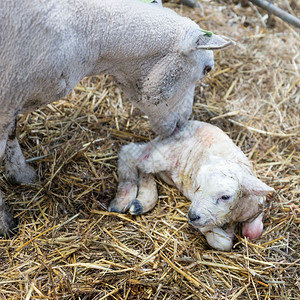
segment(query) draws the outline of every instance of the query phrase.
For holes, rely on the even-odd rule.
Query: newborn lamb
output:
[[[115,199],[110,203],[109,211],[123,213],[128,212],[134,215],[145,213],[154,207],[158,198],[154,174],[167,183],[179,189],[192,202],[188,214],[188,222],[206,236],[209,246],[219,250],[228,251],[232,248],[234,226],[235,222],[243,222],[242,234],[253,240],[262,234],[263,229],[262,216],[264,198],[262,197],[275,190],[255,177],[251,163],[244,154],[223,131],[216,127],[207,123],[195,121],[189,121],[186,126],[166,139],[157,138],[145,144],[130,143],[129,145],[123,146],[119,154],[118,169],[119,182],[118,189]]]

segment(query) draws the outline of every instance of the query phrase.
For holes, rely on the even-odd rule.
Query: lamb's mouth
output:
[[[202,224],[196,225],[189,221],[189,222],[192,226],[203,234],[204,234],[207,232],[211,231],[216,228],[220,228],[225,229],[233,226],[234,222],[235,221],[225,222],[216,222],[216,221],[212,219],[208,219]]]
[[[217,226],[211,223],[209,219],[208,221],[203,224],[199,225],[195,225],[190,222],[189,222],[192,226],[203,234],[204,234],[209,231],[214,230],[212,229],[216,228],[220,226]]]

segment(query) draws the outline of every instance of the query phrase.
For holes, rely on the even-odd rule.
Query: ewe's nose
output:
[[[200,216],[194,212],[190,211],[189,210],[188,217],[189,222],[193,222],[198,221],[200,220]]]

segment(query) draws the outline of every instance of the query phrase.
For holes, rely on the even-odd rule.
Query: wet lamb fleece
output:
[[[189,121],[182,129],[165,139],[159,137],[148,143],[144,144],[133,143],[123,146],[119,154],[118,169],[119,182],[118,189],[115,199],[110,203],[109,210],[115,212],[137,214],[145,213],[154,207],[158,199],[154,174],[167,183],[176,187],[192,202],[188,214],[188,222],[205,235],[210,246],[219,250],[230,251],[233,245],[234,229],[236,222],[242,222],[242,234],[252,239],[258,238],[262,234],[263,226],[262,222],[264,201],[264,196],[275,190],[256,178],[251,163],[244,154],[222,130],[215,126],[200,121]]]

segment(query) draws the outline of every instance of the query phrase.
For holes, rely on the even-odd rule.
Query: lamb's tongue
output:
[[[247,237],[250,239],[255,239],[261,236],[261,235],[263,231],[263,224],[262,220],[263,218],[263,214],[260,214],[259,216],[250,222],[247,222],[243,223],[242,230],[242,235]]]

